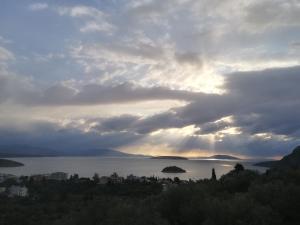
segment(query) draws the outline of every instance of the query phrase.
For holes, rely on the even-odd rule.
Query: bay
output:
[[[119,175],[125,177],[131,174],[138,176],[153,176],[162,178],[167,177],[173,178],[178,177],[185,180],[190,179],[196,180],[197,179],[210,178],[212,168],[214,168],[218,177],[228,172],[233,169],[234,165],[238,162],[242,164],[249,169],[256,170],[263,173],[266,169],[262,167],[253,166],[254,162],[231,160],[180,160],[162,159],[140,158],[116,157],[35,157],[29,158],[11,158],[11,159],[22,163],[26,166],[21,167],[7,168],[0,168],[0,173],[7,173],[17,175],[17,176],[24,175],[28,176],[36,174],[45,174],[59,171],[68,173],[69,175],[77,173],[81,177],[92,177],[96,172],[101,176],[108,176],[115,172]],[[168,166],[177,166],[186,170],[188,172],[174,174],[161,172],[162,169]]]

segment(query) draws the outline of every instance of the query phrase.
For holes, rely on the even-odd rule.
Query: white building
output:
[[[17,196],[18,197],[24,197],[28,195],[28,189],[25,187],[13,185],[9,187],[8,190],[8,195],[11,197]]]

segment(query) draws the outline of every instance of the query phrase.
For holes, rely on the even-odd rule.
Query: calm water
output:
[[[127,158],[105,157],[42,157],[40,158],[36,157],[34,158],[15,158],[11,159],[26,164],[22,167],[8,168],[0,168],[0,173],[8,173],[16,175],[28,175],[50,173],[60,171],[72,174],[76,173],[83,177],[92,177],[94,173],[98,173],[101,176],[110,175],[115,172],[122,176],[126,176],[130,174],[133,174],[137,176],[143,176],[172,177],[178,176],[181,179],[189,179],[210,178],[212,168],[215,168],[217,176],[218,177],[230,171],[237,162],[238,161],[220,160],[172,160],[160,159],[138,158]],[[159,172],[165,167],[175,165],[185,169],[188,173],[178,174],[167,174]],[[241,163],[247,168],[263,172],[265,168],[252,166],[253,162],[246,162],[242,161]]]

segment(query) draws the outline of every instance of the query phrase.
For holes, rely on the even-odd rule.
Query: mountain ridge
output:
[[[271,168],[288,169],[300,169],[300,146],[297,146],[297,147],[293,149],[293,151],[289,154],[285,156],[280,160],[274,161],[265,161],[254,164],[255,166],[259,166]]]
[[[43,148],[34,146],[22,145],[13,145],[9,146],[0,146],[0,157],[4,158],[23,157],[53,157],[66,156],[64,157],[73,156],[91,156],[114,157],[142,157],[142,155],[137,155],[126,153],[111,149],[101,148],[86,149],[64,150],[56,150],[48,148]]]

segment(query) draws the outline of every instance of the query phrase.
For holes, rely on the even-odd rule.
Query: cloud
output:
[[[112,32],[114,32],[116,28],[112,23],[108,22],[108,20],[109,16],[100,10],[96,8],[82,5],[77,5],[79,6],[67,7],[61,6],[55,9],[61,15],[67,15],[74,18],[79,19],[83,19],[83,22],[79,30],[84,33],[93,32],[105,32],[108,34],[112,34]]]
[[[100,132],[113,132],[117,131],[122,132],[130,130],[130,128],[134,126],[134,125],[140,118],[141,117],[130,115],[121,115],[123,116],[112,117],[104,119],[93,120],[90,122],[96,124],[92,126],[92,129],[96,130]]]
[[[0,36],[0,101],[2,121],[12,117],[17,110],[19,118],[22,110],[35,113],[31,117],[54,121],[78,119],[80,126],[68,127],[67,135],[74,129],[84,136],[83,130],[102,136],[111,135],[111,140],[119,135],[133,140],[137,137],[141,146],[147,142],[154,145],[156,141],[163,146],[169,145],[177,151],[187,151],[194,148],[241,151],[247,154],[261,154],[258,149],[265,149],[266,154],[272,154],[272,149],[279,154],[281,147],[286,147],[299,141],[299,125],[297,117],[300,108],[298,87],[299,81],[299,43],[300,37],[299,2],[292,0],[266,0],[262,1],[210,0],[197,1],[191,0],[139,0],[129,0],[117,2],[105,1],[100,4],[90,3],[69,3],[53,2],[49,6],[45,3],[38,3],[21,7],[18,15],[11,17],[12,13],[0,13],[1,21],[6,21],[2,31],[10,41]],[[154,99],[156,106],[146,114],[142,104],[147,104]],[[175,100],[177,105],[165,106],[162,100]],[[41,15],[47,7],[51,10],[45,17]],[[74,115],[65,115],[67,111],[74,110]],[[17,9],[13,3],[7,10]],[[35,33],[42,33],[41,37],[37,39]],[[111,110],[111,104],[119,110]],[[24,27],[30,28],[25,35]],[[30,12],[41,9],[40,13]],[[135,105],[133,110],[128,104]],[[23,48],[28,45],[29,51]],[[86,118],[78,118],[84,114]]]
[[[15,59],[14,54],[12,52],[5,48],[0,46],[0,62],[7,62],[7,61]]]
[[[116,132],[112,132],[108,134],[102,134],[95,132],[87,132],[71,127],[63,127],[57,124],[43,121],[32,121],[26,125],[6,126],[0,126],[0,134],[1,146],[24,146],[41,147],[47,149],[52,149],[57,151],[70,152],[75,152],[78,150],[83,150],[107,148],[117,148],[121,146],[125,146],[134,142],[141,138],[141,136],[133,133]]]
[[[225,86],[227,93],[223,95],[201,95],[192,100],[191,103],[181,107],[175,108],[169,111],[146,118],[133,118],[133,122],[127,125],[127,130],[145,134],[154,132],[162,129],[181,128],[192,125],[201,128],[195,134],[198,138],[207,134],[214,135],[221,140],[220,146],[225,143],[229,146],[229,140],[234,141],[240,147],[244,143],[249,142],[249,146],[253,146],[256,140],[262,144],[266,143],[272,143],[270,136],[277,142],[295,143],[299,142],[300,126],[298,117],[300,106],[298,85],[300,81],[300,67],[293,67],[258,71],[233,73],[227,76]],[[229,129],[239,129],[238,134]],[[244,136],[244,140],[239,138],[239,136]],[[225,118],[230,116],[230,120]]]
[[[30,5],[29,4],[29,9],[32,11],[39,11],[44,10],[48,8],[48,4],[46,3],[35,3]]]
[[[10,44],[14,43],[10,40],[5,38],[6,37],[0,36],[0,44]]]
[[[201,68],[202,64],[202,60],[200,55],[199,57],[199,54],[191,52],[188,52],[184,53],[177,53],[176,52],[175,57],[179,64],[180,63],[194,65]]]
[[[299,21],[300,17],[299,15],[300,11],[300,4],[296,1],[289,1],[275,0],[277,1],[269,0],[264,1],[255,1],[254,3],[250,4],[246,7],[246,12],[245,21],[256,26],[264,28],[272,28],[280,26],[280,27],[285,26],[292,26],[299,25]]]
[[[189,101],[196,98],[200,95],[204,95],[206,94],[177,90],[172,90],[168,88],[160,87],[142,87],[127,83],[112,86],[96,84],[90,84],[84,85],[78,88],[75,88],[60,84],[52,86],[44,90],[39,89],[32,84],[29,80],[20,78],[20,77],[13,75],[0,75],[0,84],[2,87],[0,90],[2,102],[10,102],[18,104],[37,106],[55,106],[78,105],[110,104],[156,100],[174,100]]]
[[[203,132],[222,130],[226,126],[238,127],[252,134],[269,132],[280,135],[298,135],[300,124],[297,123],[297,117],[300,106],[298,85],[300,81],[300,67],[293,67],[288,68],[272,69],[260,71],[239,72],[227,75],[224,86],[226,93],[222,95],[208,94],[187,91],[173,90],[162,87],[141,87],[126,83],[118,85],[111,86],[92,84],[84,85],[79,88],[74,88],[63,85],[52,86],[43,91],[35,89],[32,84],[26,80],[20,80],[16,77],[10,76],[1,76],[1,102],[10,101],[20,104],[54,106],[107,104],[169,99],[178,100],[189,102],[187,105],[173,109],[167,112],[149,117],[136,121],[134,131],[142,133],[148,133],[159,129],[176,128],[192,125],[202,128]],[[229,116],[233,118],[231,122],[217,122],[221,119]]]

